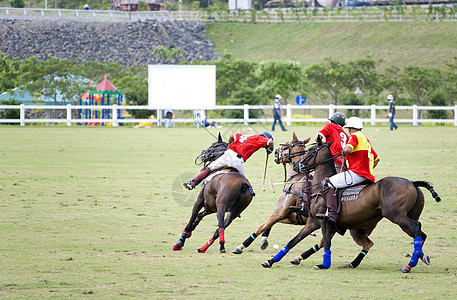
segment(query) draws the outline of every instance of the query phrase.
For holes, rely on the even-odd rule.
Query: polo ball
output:
[[[273,247],[273,249],[278,250],[279,248],[279,247],[276,243]]]

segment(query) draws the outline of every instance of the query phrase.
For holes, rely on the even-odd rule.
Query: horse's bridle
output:
[[[329,144],[325,143],[318,146],[313,149],[308,149],[308,153],[302,160],[295,164],[294,164],[293,168],[296,172],[303,173],[309,173],[313,171],[317,166],[328,162],[329,161],[334,161],[334,159],[344,154],[341,153],[343,152],[333,155],[332,155],[328,158],[324,160],[317,163],[315,162],[317,154],[321,149],[326,148],[330,151]],[[313,159],[312,163],[308,163]]]
[[[275,150],[275,163],[279,164],[280,163],[280,159],[282,156],[283,160],[284,174],[285,174],[284,181],[287,181],[287,175],[286,164],[288,163],[292,163],[292,162],[291,158],[304,155],[307,153],[306,146],[304,141],[297,140],[293,141],[290,143],[282,144],[281,143],[279,148]],[[291,152],[292,149],[297,146],[302,146],[303,150],[295,152]],[[288,151],[287,153],[285,152]]]

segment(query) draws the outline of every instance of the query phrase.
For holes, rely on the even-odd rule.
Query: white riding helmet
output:
[[[394,99],[392,95],[389,94],[387,97],[388,100],[393,100]]]
[[[278,93],[275,97],[276,100],[278,100],[282,99],[281,95],[279,94]]]
[[[363,129],[363,123],[361,119],[357,117],[350,117],[347,121],[345,127],[348,128],[352,128],[359,129],[359,130]]]

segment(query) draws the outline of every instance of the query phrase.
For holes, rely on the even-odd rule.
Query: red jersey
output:
[[[352,149],[351,153],[347,155],[348,169],[354,171],[358,175],[366,178],[373,182],[376,180],[373,174],[373,169],[374,161],[378,160],[378,156],[372,147],[370,141],[364,135],[361,131],[358,131],[350,136],[348,144]]]
[[[236,134],[234,137],[235,141],[230,144],[228,148],[241,155],[245,161],[255,152],[261,148],[267,146],[270,140],[269,138],[262,135],[248,134]]]
[[[333,141],[332,145],[330,146],[330,150],[333,156],[334,155],[341,153],[347,142],[349,137],[343,129],[342,127],[334,123],[330,122],[325,125],[318,133],[325,138],[326,143]],[[340,156],[336,158],[333,160],[342,166],[342,156]]]

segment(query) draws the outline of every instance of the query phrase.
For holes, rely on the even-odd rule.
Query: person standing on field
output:
[[[279,124],[281,127],[282,131],[286,131],[286,129],[283,124],[281,120],[280,99],[281,100],[282,98],[278,93],[275,97],[275,99],[273,107],[273,113],[274,121],[272,127],[272,131],[276,130],[275,129],[276,122],[279,122]]]
[[[389,115],[388,113],[390,125],[390,130],[392,130],[395,128],[396,131],[398,127],[394,122],[395,112],[396,112],[395,107],[394,99],[392,95],[388,95],[387,98],[389,101]]]

